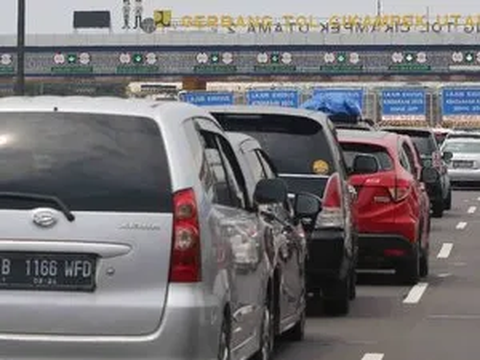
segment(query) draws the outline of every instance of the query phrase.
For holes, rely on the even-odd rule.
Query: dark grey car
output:
[[[308,192],[316,195],[323,199],[322,212],[308,225],[308,257],[306,265],[307,289],[313,296],[312,306],[317,307],[317,296],[322,295],[325,310],[329,313],[344,314],[348,312],[350,300],[355,297],[356,279],[357,236],[351,211],[352,193],[353,189],[347,185],[347,174],[333,124],[323,114],[316,111],[258,106],[228,106],[207,108],[226,130],[244,133],[256,138],[272,160],[278,171],[279,176],[287,182],[290,193]]]
[[[428,128],[387,127],[383,127],[382,130],[393,132],[404,135],[410,136],[416,147],[419,152],[424,167],[432,167],[436,169],[440,175],[437,182],[427,185],[427,190],[430,200],[434,217],[442,217],[444,210],[450,210],[452,203],[452,193],[449,174],[448,176],[447,164],[451,159],[451,153],[446,152],[442,153],[439,148],[434,131]]]

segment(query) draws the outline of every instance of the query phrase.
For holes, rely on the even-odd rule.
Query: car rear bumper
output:
[[[206,298],[201,286],[181,285],[170,286],[168,300],[160,327],[155,333],[137,336],[123,336],[119,337],[111,336],[81,336],[0,334],[0,347],[2,351],[2,358],[13,360],[17,359],[56,360],[93,360],[116,359],[132,360],[187,359],[217,359],[218,342],[222,310],[218,300],[213,296]]]
[[[346,235],[344,231],[338,230],[316,230],[308,236],[308,257],[306,263],[306,282],[308,291],[320,289],[334,281],[339,279],[345,277],[353,259],[349,259],[346,249]]]
[[[448,172],[449,177],[451,182],[480,182],[480,169],[449,169]]]
[[[400,235],[394,234],[368,234],[364,233],[359,235],[358,243],[359,247],[358,262],[358,268],[363,269],[388,269],[396,267],[397,264],[413,257],[415,245],[406,238]]]

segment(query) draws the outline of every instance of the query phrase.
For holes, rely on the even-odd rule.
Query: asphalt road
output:
[[[343,318],[317,317],[308,317],[305,341],[298,343],[280,343],[275,358],[281,360],[476,360],[480,355],[480,191],[461,191],[455,190],[453,196],[453,208],[440,219],[432,219],[430,263],[430,275],[419,284],[413,287],[397,285],[394,276],[389,274],[361,275],[358,290],[358,297],[353,303],[351,314]]]

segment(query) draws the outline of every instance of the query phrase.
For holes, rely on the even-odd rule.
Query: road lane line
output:
[[[382,360],[384,358],[384,354],[380,353],[366,353],[362,358],[362,360]]]
[[[472,206],[468,208],[467,212],[468,214],[472,214],[476,212],[477,208],[476,206]]]
[[[456,320],[480,320],[480,315],[431,315],[427,317],[430,319],[437,319]]]
[[[443,244],[437,256],[437,258],[448,258],[452,250],[453,246],[453,244],[451,243],[443,243]]]
[[[414,304],[418,303],[421,299],[428,286],[428,283],[418,283],[417,285],[413,286],[407,296],[403,301],[403,303],[410,304]]]
[[[440,273],[442,274],[438,274],[437,277],[442,278],[446,278],[452,276],[452,274],[450,273]]]
[[[478,197],[477,200],[480,201],[480,197]]]
[[[456,227],[457,230],[462,230],[466,228],[467,224],[467,222],[459,222]]]

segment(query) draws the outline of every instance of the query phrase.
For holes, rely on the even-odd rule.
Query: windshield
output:
[[[333,159],[328,139],[321,125],[312,119],[297,116],[270,114],[234,114],[214,113],[214,115],[227,131],[241,132],[256,138],[276,166],[279,173],[283,175],[290,187],[291,192],[293,187],[297,190],[301,190],[302,184],[316,182],[312,188],[317,195],[322,196],[327,177],[335,171]],[[324,165],[319,172],[314,165],[320,161]],[[321,175],[322,179],[313,180],[311,175]],[[298,179],[298,175],[307,175],[307,180]]]
[[[446,138],[448,134],[444,133],[436,133],[435,136],[437,143],[439,146],[442,145]]]
[[[378,167],[378,171],[385,171],[393,169],[393,162],[389,155],[387,150],[383,147],[369,144],[347,143],[341,142],[341,145],[346,165],[350,170],[353,169],[353,163],[356,156],[364,154],[374,156],[377,160]]]
[[[431,156],[433,152],[435,152],[436,149],[435,144],[432,140],[430,136],[415,136],[409,135],[416,146],[420,154],[423,155]]]
[[[147,118],[99,114],[59,113],[9,113],[1,112],[0,117],[0,191],[55,196],[73,211],[144,212],[171,212],[171,187],[168,163],[160,130],[154,120]],[[7,197],[0,197],[0,209],[27,209],[46,205],[45,201],[40,201]],[[55,203],[48,203],[47,206],[59,208]]]
[[[429,131],[421,130],[400,129],[392,128],[387,128],[383,129],[390,132],[394,132],[402,135],[406,135],[410,137],[416,146],[421,156],[431,156],[437,149],[437,145],[432,135]]]
[[[472,142],[452,141],[448,141],[444,144],[443,151],[448,151],[454,153],[471,153],[473,154],[480,153],[480,141],[478,142]]]

